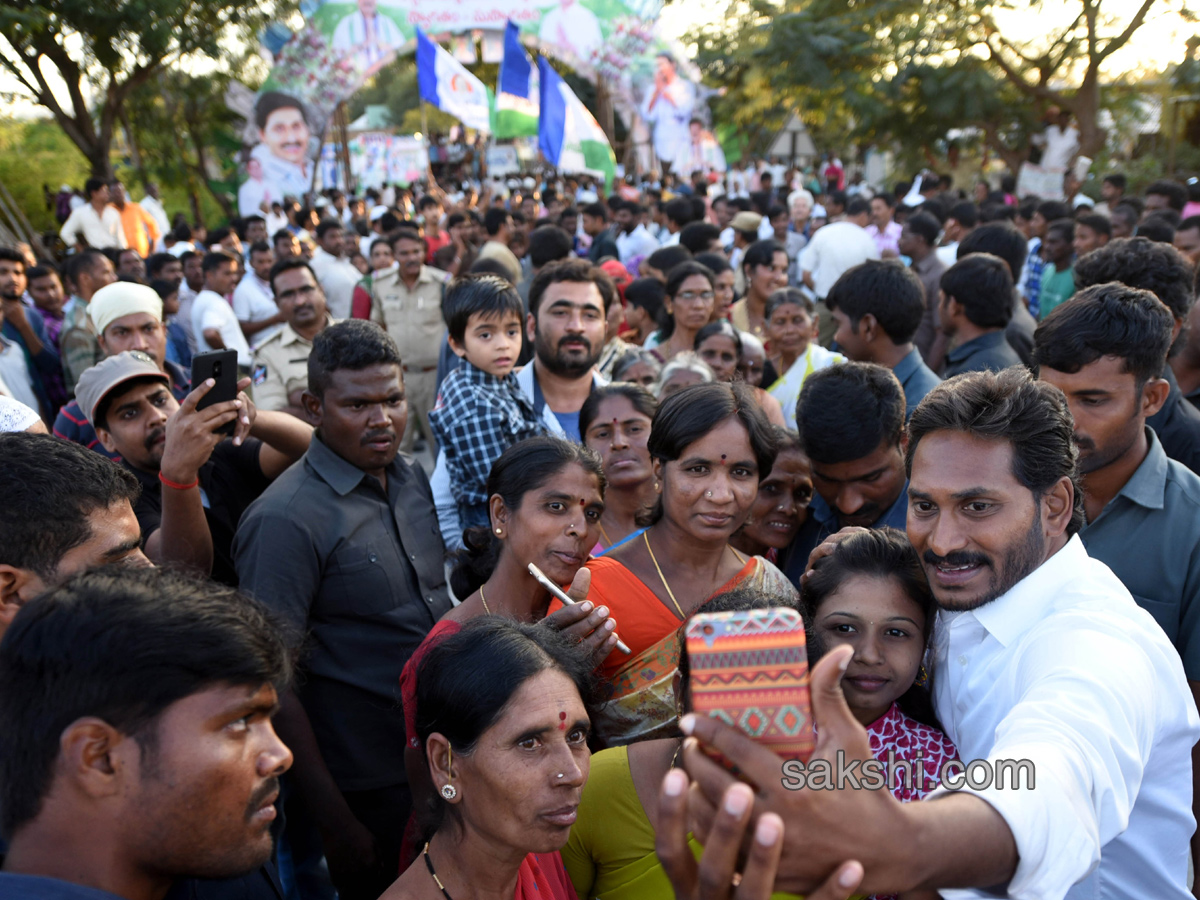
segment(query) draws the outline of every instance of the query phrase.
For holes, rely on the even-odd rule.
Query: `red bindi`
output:
[[[567,716],[565,712],[560,712],[560,719],[559,730],[565,730],[566,724],[566,720]]]

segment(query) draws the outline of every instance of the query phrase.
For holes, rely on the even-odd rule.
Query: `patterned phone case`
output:
[[[695,615],[689,624],[686,632],[691,700],[695,713],[710,715],[740,730],[781,757],[807,761],[814,747],[804,624],[799,613],[787,607]]]

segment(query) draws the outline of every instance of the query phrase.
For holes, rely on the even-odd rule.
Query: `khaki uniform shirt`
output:
[[[414,288],[410,292],[397,269],[375,277],[372,283],[371,320],[383,325],[397,344],[406,369],[423,369],[427,367],[436,367],[442,340],[446,330],[441,305],[447,273],[428,266],[423,266]]]
[[[290,405],[289,398],[294,390],[307,388],[307,361],[312,348],[312,342],[296,333],[289,324],[284,324],[282,329],[258,347],[253,353],[253,399],[258,408],[275,411],[281,410]],[[325,328],[334,323],[334,319],[327,315]]]

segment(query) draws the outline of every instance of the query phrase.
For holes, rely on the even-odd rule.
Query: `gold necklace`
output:
[[[479,590],[480,595],[486,614],[491,615],[491,612],[486,600],[483,590],[482,584]]]
[[[667,593],[681,620],[685,620],[686,616],[674,595],[657,561],[648,539],[648,531],[643,532],[644,543],[651,559]]]

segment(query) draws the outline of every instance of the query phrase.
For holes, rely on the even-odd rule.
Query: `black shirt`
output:
[[[236,446],[231,439],[224,440],[215,447],[209,460],[199,471],[200,486],[205,513],[213,543],[212,580],[232,586],[238,586],[238,577],[233,563],[232,544],[239,520],[251,503],[258,498],[270,483],[262,472],[259,457],[262,441],[248,437],[241,446]],[[160,483],[157,472],[150,473],[138,470],[124,463],[142,485],[142,493],[134,507],[144,541],[162,525],[162,491],[172,489]]]
[[[406,455],[399,455],[387,469],[387,488],[328,448],[316,435],[303,459],[280,476],[246,512],[234,542],[234,556],[242,588],[270,607],[292,627],[296,645],[309,636],[297,693],[307,712],[326,764],[341,791],[369,790],[406,783],[403,758],[405,733],[399,698],[399,678],[406,662],[438,619],[452,607],[445,582],[444,550],[429,483],[422,469]]]
[[[1185,400],[1169,364],[1163,370],[1162,377],[1169,382],[1170,392],[1163,408],[1145,423],[1155,431],[1168,457],[1178,461],[1200,475],[1200,410]]]

